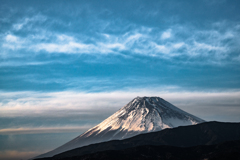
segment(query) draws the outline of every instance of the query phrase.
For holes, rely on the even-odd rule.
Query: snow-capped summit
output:
[[[65,151],[95,143],[118,139],[123,139],[128,138],[134,136],[138,134],[156,131],[159,131],[166,128],[171,128],[181,126],[198,124],[205,121],[184,111],[178,108],[161,98],[157,97],[136,97],[126,105],[119,110],[111,116],[96,126],[90,129],[81,135],[77,137],[71,141],[56,149],[45,154],[38,156],[37,158],[45,157],[49,157]]]
[[[125,106],[118,111],[114,114],[92,129],[90,130],[98,130],[98,134],[107,129],[110,130],[115,130],[116,132],[112,138],[113,139],[123,139],[137,134],[138,133],[146,132],[157,131],[167,128],[171,128],[179,126],[196,124],[204,121],[203,120],[194,116],[183,111],[161,98],[157,97],[138,97],[135,98]],[[91,133],[86,134],[91,136]],[[83,136],[87,133],[84,134]]]

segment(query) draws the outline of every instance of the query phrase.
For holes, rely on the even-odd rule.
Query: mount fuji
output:
[[[81,135],[72,140],[65,144],[47,153],[41,155],[35,158],[51,157],[57,154],[76,148],[96,143],[113,140],[119,140],[128,138],[139,134],[151,132],[158,131],[168,128],[172,128],[180,126],[193,125],[200,123],[205,122],[205,121],[180,109],[168,102],[161,98],[157,97],[136,97],[126,105],[111,116],[96,126],[90,129]]]

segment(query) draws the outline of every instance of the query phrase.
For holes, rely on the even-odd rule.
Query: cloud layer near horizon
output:
[[[235,108],[237,112],[240,103],[239,99],[240,93],[239,91],[217,92],[199,92],[177,91],[160,91],[156,88],[151,90],[146,89],[138,90],[133,89],[126,91],[100,92],[96,93],[91,93],[67,91],[59,92],[41,93],[43,92],[1,92],[0,115],[1,118],[19,117],[50,117],[69,118],[75,115],[101,115],[106,114],[105,117],[109,116],[125,105],[137,96],[159,96],[179,107],[195,115],[201,116],[203,119],[208,114],[210,114],[217,119],[212,118],[207,120],[222,120],[216,116],[217,111],[228,108],[228,112]],[[207,109],[216,111],[206,113],[204,109]],[[238,121],[240,117],[235,117],[235,122]],[[105,111],[109,109],[109,113]],[[233,121],[234,117],[231,117]]]

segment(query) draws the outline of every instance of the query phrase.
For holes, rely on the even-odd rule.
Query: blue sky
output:
[[[111,0],[93,1],[76,0],[66,1],[49,1],[43,0],[13,1],[9,0],[0,2],[0,123],[0,158],[5,159],[28,158],[50,150],[70,140],[106,118],[137,96],[159,96],[190,113],[209,121],[213,120],[239,122],[240,108],[240,19],[239,12],[240,2],[223,0],[200,0],[194,1],[184,0],[180,1],[174,0],[165,1],[161,0],[133,0],[109,1]]]

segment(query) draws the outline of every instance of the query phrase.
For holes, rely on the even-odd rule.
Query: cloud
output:
[[[6,62],[2,62],[0,65],[0,67],[7,67],[11,66],[15,67],[20,66],[35,66],[44,65],[56,63],[64,63],[61,61],[31,61],[27,62],[25,61],[24,63],[16,61],[4,61]]]
[[[68,10],[66,6],[60,13],[58,9],[40,9],[40,7],[17,10],[13,13],[9,11],[3,15],[12,21],[7,22],[8,29],[0,30],[1,47],[0,56],[9,59],[22,56],[22,58],[29,57],[29,55],[38,57],[41,54],[49,54],[51,59],[52,54],[66,54],[70,57],[73,53],[79,55],[104,56],[109,55],[111,61],[120,56],[126,58],[139,56],[144,56],[152,58],[166,59],[173,62],[177,60],[180,63],[192,62],[194,64],[215,64],[237,63],[235,61],[239,55],[239,25],[237,21],[221,18],[217,21],[203,21],[201,18],[202,25],[198,25],[194,23],[195,19],[190,19],[188,23],[182,23],[181,18],[190,18],[183,13],[177,16],[174,14],[168,14],[165,9],[174,9],[177,13],[179,8],[186,8],[185,3],[172,3],[158,2],[159,7],[165,6],[161,11],[140,2],[139,6],[128,12],[118,12],[121,10],[116,10],[115,5],[101,7],[99,8],[92,4],[85,4],[77,5],[78,9],[73,9],[75,6],[69,7],[74,10]],[[192,13],[187,6],[186,12]],[[195,2],[188,5],[195,5]],[[150,11],[148,7],[154,9]],[[23,13],[18,15],[19,11]],[[129,8],[132,4],[127,5]],[[205,5],[209,3],[201,3]],[[155,23],[147,23],[151,21]]]
[[[46,21],[47,19],[47,17],[40,14],[36,14],[38,15],[35,15],[31,17],[25,17],[19,20],[17,23],[13,24],[13,29],[17,31],[23,29],[23,28],[26,29],[26,28],[28,29],[32,28],[32,25],[38,22],[42,23]]]
[[[77,132],[83,132],[87,130],[92,127],[94,126],[92,125],[85,125],[83,126],[69,126],[51,127],[43,127],[33,128],[35,127],[29,128],[12,128],[0,129],[0,135],[7,135],[30,134],[35,134],[52,133],[60,133]]]
[[[18,50],[25,47],[25,42],[24,42],[25,40],[20,37],[17,36],[12,34],[8,34],[3,38],[5,39],[5,43],[2,44],[3,49],[4,48],[7,48],[11,50]],[[20,55],[15,55],[18,56]]]
[[[221,61],[228,58],[233,51],[227,43],[223,45],[223,41],[229,39],[229,36],[225,35],[221,36],[220,33],[210,33],[208,34],[200,32],[196,32],[193,37],[189,37],[184,41],[178,37],[176,37],[176,40],[167,41],[171,36],[171,32],[169,31],[164,32],[161,36],[161,38],[164,42],[159,41],[155,37],[151,35],[151,30],[144,30],[138,29],[124,34],[119,36],[108,34],[103,34],[103,39],[95,39],[93,43],[87,43],[82,40],[72,36],[63,34],[56,34],[52,33],[50,37],[52,37],[49,42],[41,42],[42,37],[46,37],[44,35],[40,36],[32,36],[24,38],[11,34],[5,36],[5,41],[2,46],[6,49],[9,49],[13,51],[22,50],[26,50],[35,54],[39,54],[43,51],[49,53],[74,54],[88,54],[97,56],[103,54],[112,54],[121,55],[125,52],[129,53],[129,56],[134,56],[134,54],[138,54],[146,56],[163,58],[170,59],[184,55],[192,57],[197,59],[200,56],[202,56],[212,60],[213,61]],[[201,36],[204,36],[205,41],[199,40],[197,38]],[[209,34],[214,34],[213,38],[208,38]],[[84,35],[86,40],[87,36],[88,35]]]
[[[93,13],[92,17],[96,23],[92,24],[92,21],[86,21],[86,27],[91,26],[94,32],[90,33],[85,31],[83,32],[58,32],[58,30],[52,30],[51,26],[54,25],[61,27],[66,24],[63,20],[58,19],[54,20],[45,15],[37,14],[33,16],[20,18],[7,32],[0,34],[0,38],[2,39],[2,43],[0,56],[6,58],[21,57],[35,56],[42,54],[75,54],[80,55],[87,54],[92,56],[111,55],[119,55],[125,58],[134,57],[137,55],[152,57],[174,61],[176,59],[181,63],[186,63],[186,61],[180,61],[181,57],[189,57],[193,63],[196,62],[202,62],[197,64],[214,64],[235,63],[235,59],[239,56],[236,51],[240,49],[238,45],[240,32],[236,24],[229,22],[212,22],[208,27],[204,29],[191,25],[172,24],[168,26],[168,29],[163,29],[155,27],[140,26],[134,23],[130,23],[123,19],[113,20],[104,20],[97,14]],[[77,24],[80,26],[81,22],[72,23],[73,26]],[[48,27],[41,27],[47,22]]]
[[[172,33],[171,29],[168,29],[168,30],[162,33],[161,38],[163,40],[171,38],[172,34],[171,31]]]
[[[7,42],[17,42],[18,38],[16,36],[9,34],[5,37],[5,38]]]
[[[80,53],[80,54],[95,53],[96,51],[96,50],[94,46],[90,44],[91,45],[80,43],[82,42],[69,41],[66,43],[41,43],[32,47],[32,50],[41,51],[43,50],[44,51],[51,53]]]
[[[160,88],[153,89],[143,89],[139,90],[135,89],[119,91],[92,93],[76,92],[70,91],[45,93],[37,92],[1,92],[0,109],[0,117],[21,117],[28,116],[32,117],[36,116],[41,117],[57,117],[59,116],[71,118],[71,115],[82,114],[88,115],[106,114],[105,117],[109,116],[129,102],[129,101],[138,96],[158,96],[163,98],[186,111],[207,120],[234,121],[239,121],[239,116],[236,115],[240,113],[240,103],[239,99],[240,91],[219,92],[199,92],[177,91],[174,92],[164,91]],[[59,113],[55,115],[50,113]],[[209,109],[209,113],[205,111]],[[109,113],[104,111],[109,110]]]

